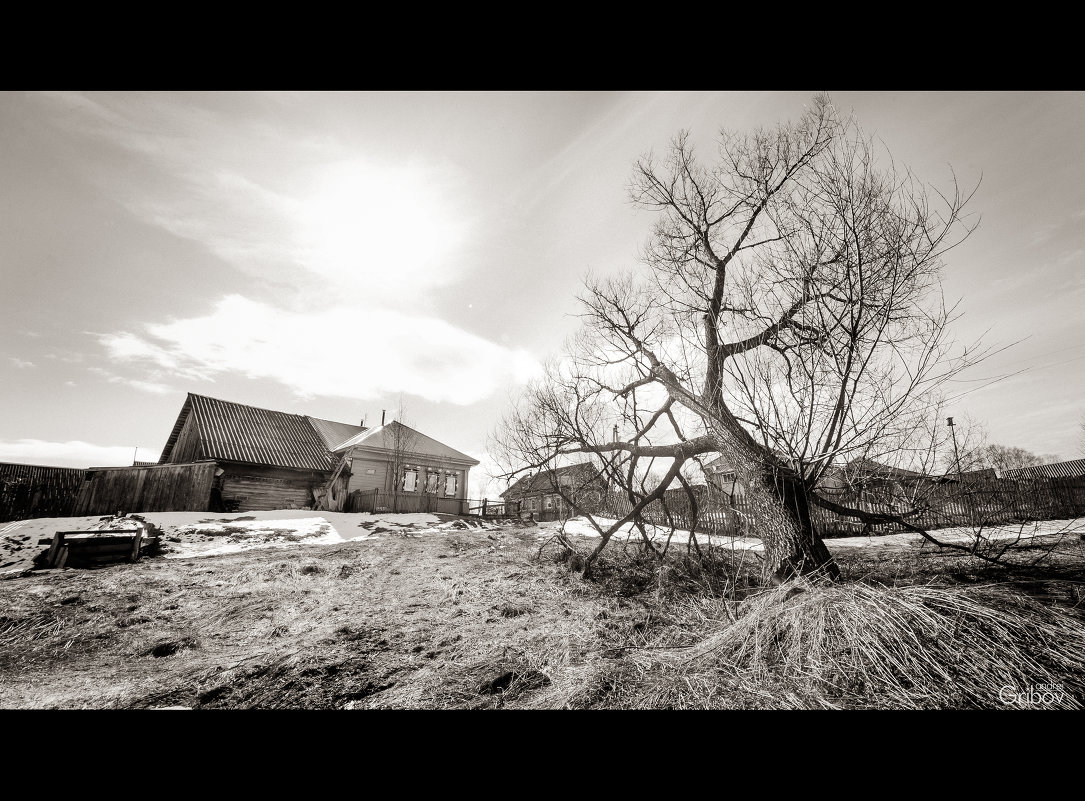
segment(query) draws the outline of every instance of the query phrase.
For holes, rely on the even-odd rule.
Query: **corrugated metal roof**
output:
[[[204,457],[259,464],[322,471],[332,469],[333,465],[328,450],[307,417],[248,406],[191,394],[196,421],[204,447]]]
[[[1071,478],[1085,476],[1085,459],[1079,459],[1044,465],[1007,470],[1002,472],[1002,477],[1010,479],[1043,478]]]
[[[398,432],[400,447],[407,453],[450,459],[468,462],[472,465],[478,465],[479,461],[397,421],[391,421],[390,423],[360,432],[333,448],[335,452],[343,451],[355,446],[368,447],[391,451],[397,448],[396,436]]]
[[[274,411],[189,393],[159,462],[167,463],[180,432],[189,416],[194,418],[202,444],[201,458],[328,472],[334,467],[334,460],[318,431],[306,416]]]
[[[309,416],[308,420],[321,438],[327,450],[335,450],[338,445],[346,440],[368,430],[363,426],[331,421]]]

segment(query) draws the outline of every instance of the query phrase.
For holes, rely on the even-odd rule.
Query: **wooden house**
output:
[[[98,514],[115,511],[257,511],[299,508],[314,508],[335,511],[361,511],[347,504],[348,496],[360,490],[396,490],[408,498],[425,495],[430,502],[425,508],[400,508],[396,511],[465,511],[469,469],[480,462],[398,422],[375,428],[266,409],[189,393],[180,411],[157,464],[117,468],[90,468],[76,506],[79,514]]]
[[[334,446],[364,429],[361,425],[353,425],[265,409],[189,393],[159,459],[159,465],[189,463],[212,460],[220,467],[212,493],[211,508],[220,499],[225,510],[248,511],[312,507],[315,493],[323,487],[337,466],[339,460],[331,450]]]
[[[574,512],[573,504],[583,509],[589,509],[603,501],[606,495],[607,488],[605,480],[594,465],[584,462],[543,471],[523,477],[500,495],[508,508],[517,503],[521,515],[543,521],[563,519]]]
[[[328,499],[323,503],[326,509],[340,508],[356,511],[375,511],[379,509],[466,514],[470,471],[479,461],[398,421],[392,421],[384,425],[360,431],[331,449],[341,466],[338,476],[329,483]]]

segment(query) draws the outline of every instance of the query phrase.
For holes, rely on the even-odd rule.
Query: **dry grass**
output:
[[[1046,707],[1079,709],[1085,694],[1085,628],[1079,618],[1046,606],[998,585],[963,587],[917,585],[898,588],[851,583],[836,585],[788,584],[744,602],[737,622],[708,637],[684,653],[670,653],[668,664],[687,676],[723,676],[745,692],[768,692],[766,706],[791,707],[930,709],[997,707],[1003,698],[1035,686],[1060,687]]]
[[[539,538],[531,528],[510,527],[499,531],[456,531],[419,537],[388,534],[372,540],[176,560],[154,558],[97,570],[42,571],[0,582],[0,708],[140,708],[170,706],[242,709],[521,709],[1005,708],[998,691],[1061,684],[1062,697],[1032,705],[1076,709],[1085,697],[1085,611],[1078,592],[1085,577],[1080,541],[1068,541],[1044,563],[1005,569],[924,549],[865,549],[839,557],[847,581],[836,585],[793,584],[765,593],[757,584],[759,566],[751,555],[716,549],[700,561],[679,548],[661,564],[634,545],[606,551],[590,582],[569,569],[568,544]]]

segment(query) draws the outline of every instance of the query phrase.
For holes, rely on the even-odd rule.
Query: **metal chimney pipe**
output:
[[[385,425],[385,412],[387,411],[382,409],[382,419],[381,426]]]

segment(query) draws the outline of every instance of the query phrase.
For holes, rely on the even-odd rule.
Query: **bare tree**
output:
[[[1045,463],[1043,458],[1025,449],[1019,447],[1005,446],[997,444],[989,444],[980,449],[978,455],[985,467],[993,467],[1000,475],[1008,470],[1041,465]]]
[[[424,488],[425,477],[415,460],[418,435],[409,425],[405,405],[401,396],[393,413],[394,420],[382,424],[383,428],[382,443],[389,453],[390,487],[392,493],[393,511],[401,511],[401,498],[404,492],[411,493],[410,498]],[[414,468],[413,474],[409,468]]]
[[[697,457],[719,453],[742,480],[765,551],[764,578],[795,573],[837,576],[839,572],[812,521],[811,503],[874,522],[880,518],[840,505],[817,490],[828,470],[854,457],[908,441],[944,383],[977,357],[969,349],[954,353],[949,331],[954,312],[941,298],[940,273],[944,254],[974,229],[962,215],[968,196],[954,182],[947,193],[929,190],[891,163],[878,164],[875,145],[851,118],[841,119],[826,96],[818,96],[797,122],[745,135],[722,132],[715,164],[703,166],[686,132],[677,135],[662,163],[647,155],[635,165],[631,189],[633,202],[659,215],[639,272],[585,283],[583,329],[499,429],[498,448],[513,472],[587,453],[629,495],[632,510],[601,530],[600,545],[587,557],[588,568],[620,525],[643,522],[643,513],[675,481],[683,485],[683,467]],[[643,484],[644,467],[666,466],[661,479]]]

